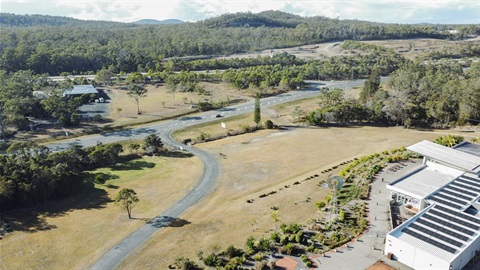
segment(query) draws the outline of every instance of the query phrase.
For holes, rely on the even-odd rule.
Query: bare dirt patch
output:
[[[99,186],[96,191],[78,195],[65,200],[53,202],[35,209],[28,209],[5,215],[18,221],[13,226],[14,232],[0,241],[0,269],[85,269],[123,238],[166,209],[174,202],[180,199],[197,182],[202,170],[202,164],[198,158],[177,158],[150,157],[132,162],[128,170],[120,168],[116,170],[104,169],[98,171],[118,175],[118,179],[108,181],[106,186]],[[133,215],[135,219],[129,220],[125,211],[121,209],[112,202],[119,190],[126,187],[134,189],[141,201],[133,208]]]
[[[423,132],[396,127],[389,128],[367,127],[344,128],[295,129],[287,131],[257,133],[255,137],[242,135],[229,138],[229,144],[224,144],[219,142],[197,145],[218,156],[222,163],[223,169],[215,192],[185,213],[182,217],[192,223],[181,228],[168,228],[158,233],[141,248],[124,261],[121,268],[165,268],[179,256],[185,256],[195,260],[198,250],[208,254],[214,245],[220,245],[223,249],[232,244],[243,248],[246,238],[251,235],[256,237],[269,236],[275,226],[271,216],[272,206],[279,207],[280,223],[296,222],[305,224],[309,219],[320,215],[313,204],[324,197],[328,191],[318,186],[319,181],[326,179],[329,175],[321,174],[321,171],[353,158],[415,143],[424,139],[432,140],[440,135],[435,132]],[[319,174],[314,180],[304,181],[308,176]],[[258,196],[272,192],[276,192],[263,198]],[[246,202],[253,199],[253,203]]]

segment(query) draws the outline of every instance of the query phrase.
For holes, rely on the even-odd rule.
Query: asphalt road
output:
[[[190,147],[175,141],[171,136],[172,132],[178,129],[202,123],[210,122],[253,111],[254,101],[244,103],[216,110],[183,117],[175,120],[170,120],[140,127],[116,132],[73,139],[46,145],[53,151],[59,151],[67,149],[73,145],[78,144],[85,146],[93,146],[100,142],[104,144],[133,139],[141,139],[153,133],[159,135],[164,143],[191,153],[199,157],[204,165],[204,170],[195,187],[186,194],[181,200],[149,222],[125,238],[108,251],[93,265],[90,269],[113,269],[134,250],[139,247],[160,229],[167,226],[172,221],[212,191],[219,174],[219,164],[217,158],[197,148]],[[300,90],[261,99],[261,107],[264,108],[287,102],[317,95],[320,87],[336,87],[344,89],[363,85],[364,79],[354,81],[307,81],[310,85],[309,89]],[[221,114],[221,118],[216,118],[217,114]]]

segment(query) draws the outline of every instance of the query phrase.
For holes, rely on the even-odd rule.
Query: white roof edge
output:
[[[406,148],[409,150],[415,152],[419,154],[454,166],[465,170],[473,172],[477,174],[480,173],[480,157],[458,150],[440,145],[426,140],[422,141]]]

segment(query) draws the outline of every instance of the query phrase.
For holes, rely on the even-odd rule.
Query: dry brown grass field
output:
[[[369,127],[354,126],[341,128],[294,128],[282,131],[266,130],[196,145],[217,156],[223,167],[214,192],[181,216],[188,224],[181,227],[169,227],[161,230],[122,263],[121,269],[166,269],[179,255],[195,259],[198,251],[208,253],[217,245],[224,249],[231,243],[242,248],[247,237],[251,235],[257,237],[270,234],[275,225],[271,216],[272,206],[279,207],[280,223],[304,223],[319,214],[313,204],[324,197],[328,192],[318,186],[319,181],[324,180],[329,176],[319,172],[353,158],[402,146],[407,146],[424,139],[431,140],[443,134],[454,134],[469,137],[480,137],[480,130],[467,134],[459,131],[422,131],[405,129],[400,127]],[[10,215],[23,224],[15,224],[17,230],[0,241],[0,269],[85,269],[115,244],[144,223],[146,219],[156,216],[185,194],[195,183],[201,173],[202,165],[198,158],[170,158],[157,157],[143,159],[146,165],[141,169],[111,171],[120,178],[110,181],[111,187],[99,186],[96,193],[82,194],[34,209],[26,209]],[[142,115],[136,115],[136,106],[127,96],[125,90],[113,89],[110,111],[111,125],[131,125],[156,119],[160,119],[191,112],[190,103],[204,100],[251,99],[245,93],[237,92],[223,84],[204,84],[205,88],[213,94],[209,96],[200,96],[194,93],[176,93],[176,105],[164,86],[147,86],[148,96],[140,102]],[[248,114],[180,131],[175,134],[177,139],[195,138],[204,133],[214,136],[225,132],[218,122],[226,122],[228,129],[240,129],[242,125],[253,125],[253,115]],[[291,124],[291,113],[296,105],[307,111],[317,107],[317,99],[312,98],[262,109],[262,122],[270,118],[275,124]],[[122,187],[134,188],[141,199],[133,213],[135,220],[129,220],[124,212],[111,201]],[[297,50],[310,55],[327,53],[342,54],[336,43],[323,45],[311,52],[304,48]],[[320,178],[302,182],[305,178],[320,173]],[[258,196],[272,191],[277,192],[262,199]],[[352,89],[347,95],[356,96],[358,89]],[[415,48],[421,45],[415,40]],[[297,180],[302,184],[294,185]],[[253,199],[253,203],[245,202]]]
[[[114,169],[101,169],[102,172],[110,172],[120,178],[107,181],[110,187],[99,185],[95,191],[77,195],[67,199],[47,204],[35,209],[27,209],[6,215],[17,220],[13,227],[15,231],[0,241],[0,269],[85,269],[101,256],[105,252],[122,239],[145,223],[145,221],[154,217],[165,210],[182,197],[192,188],[200,176],[202,169],[201,161],[197,157],[183,158],[148,157],[132,161],[125,166]],[[133,215],[135,219],[129,220],[125,211],[112,202],[119,190],[126,187],[134,189],[137,193],[140,201],[133,209]]]
[[[135,252],[122,263],[121,269],[146,269],[153,268],[164,269],[179,256],[185,256],[197,260],[196,253],[202,251],[207,254],[217,245],[224,249],[231,244],[243,247],[247,236],[269,236],[274,225],[271,215],[271,206],[278,207],[281,222],[289,223],[294,222],[305,224],[309,220],[319,214],[313,204],[324,197],[327,191],[318,186],[318,182],[327,178],[321,171],[353,158],[403,146],[407,146],[424,139],[431,140],[445,133],[439,132],[410,130],[399,127],[382,128],[376,127],[351,127],[349,128],[327,128],[309,129],[301,128],[284,131],[263,131],[197,145],[221,158],[223,170],[214,193],[186,212],[181,218],[192,223],[180,228],[168,228],[157,233],[146,245]],[[305,178],[315,174],[321,174],[319,178],[303,182]],[[278,192],[265,198],[259,198],[259,194],[264,194],[272,191]],[[292,185],[296,180],[302,183],[298,185]],[[246,203],[250,199],[254,199],[254,203]]]
[[[157,86],[149,85],[146,86],[148,96],[140,100],[140,105],[141,115],[137,115],[137,111],[136,104],[128,96],[127,91],[120,88],[112,88],[112,98],[110,106],[110,116],[107,118],[113,121],[113,126],[136,124],[147,121],[154,120],[159,120],[195,111],[191,107],[191,103],[195,104],[201,101],[211,101],[215,102],[231,100],[229,101],[251,99],[240,91],[234,89],[223,83],[203,83],[199,83],[204,87],[206,91],[210,93],[209,95],[201,95],[191,92],[175,92],[175,105],[173,102],[173,98],[164,85]]]
[[[195,259],[198,251],[209,252],[215,244],[225,248],[231,244],[242,246],[249,235],[257,237],[269,234],[274,227],[271,207],[278,206],[281,222],[289,223],[293,222],[304,223],[318,215],[314,202],[324,197],[328,191],[318,188],[318,182],[327,178],[320,171],[356,157],[411,144],[424,139],[433,139],[450,131],[419,131],[400,128],[354,127],[342,128],[297,128],[284,131],[266,130],[196,145],[216,155],[222,164],[222,172],[214,192],[179,218],[188,221],[186,226],[165,228],[123,262],[122,268],[149,269],[153,268],[164,269],[179,256],[185,256]],[[98,187],[103,201],[98,201],[98,194],[82,194],[69,199],[43,206],[38,209],[27,209],[12,215],[18,220],[28,221],[44,229],[27,231],[28,226],[22,231],[17,231],[0,241],[0,269],[22,269],[26,268],[53,269],[87,268],[107,250],[150,218],[160,213],[187,192],[198,178],[203,167],[197,158],[144,158],[145,164],[154,163],[156,167],[139,170],[117,170],[111,172],[121,177],[109,183],[119,188]],[[271,118],[277,124],[290,124],[291,118],[290,114],[295,106],[301,106],[305,111],[317,107],[315,97],[301,101],[297,101],[262,109],[262,121]],[[128,220],[125,213],[111,202],[118,190],[124,186],[138,191],[141,202],[134,210],[134,216],[139,220]],[[197,134],[223,132],[218,122],[181,131],[176,134],[177,138],[193,137]],[[245,124],[253,125],[253,116],[248,114],[230,119],[223,119],[229,128],[236,129]],[[310,181],[301,181],[315,173],[322,176]],[[259,195],[273,191],[277,193],[260,199]],[[478,130],[468,136],[480,136]],[[292,185],[296,181],[300,181],[300,185]],[[254,199],[253,203],[245,202]]]

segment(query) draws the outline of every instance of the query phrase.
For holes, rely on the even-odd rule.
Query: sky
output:
[[[227,13],[246,12],[256,13],[267,10],[278,10],[306,17],[315,16],[323,16],[331,18],[364,20],[368,21],[405,24],[410,23],[461,24],[480,24],[480,0],[353,0],[293,0],[289,1],[281,0],[80,0],[0,0],[0,12],[19,14],[37,14],[70,17],[87,20],[100,20],[124,22],[132,22],[142,19],[155,19],[159,20],[176,19],[192,22],[201,20]]]

